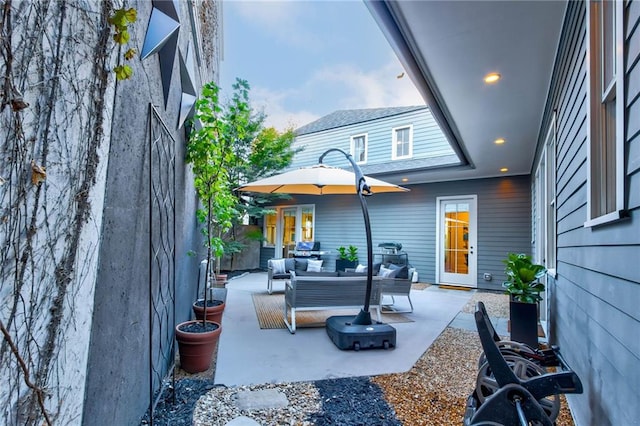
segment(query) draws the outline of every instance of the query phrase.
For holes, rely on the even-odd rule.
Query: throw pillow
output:
[[[378,275],[385,278],[390,277],[390,275],[394,272],[393,270],[382,265],[381,264],[380,269]]]
[[[396,272],[395,278],[405,279],[408,279],[408,266],[404,265],[389,264],[388,268],[395,270]]]
[[[306,271],[307,269],[307,259],[305,258],[295,258],[295,271]]]
[[[285,273],[287,273],[291,271],[294,271],[296,266],[295,262],[295,258],[286,258],[285,261]]]
[[[272,259],[271,262],[274,274],[282,274],[286,273],[285,266],[285,259]]]
[[[355,272],[362,273],[367,272],[367,267],[361,264],[358,264],[356,268],[355,267]]]
[[[317,260],[309,259],[307,262],[307,271],[310,272],[320,272],[322,271],[321,267],[322,267],[323,260]]]

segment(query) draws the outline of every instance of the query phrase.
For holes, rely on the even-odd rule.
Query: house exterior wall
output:
[[[584,386],[584,394],[567,396],[577,425],[629,425],[638,423],[640,411],[636,396],[640,393],[640,309],[640,270],[634,263],[640,256],[640,90],[640,1],[618,3],[624,7],[625,59],[625,196],[629,219],[596,227],[584,227],[588,217],[587,204],[588,146],[586,48],[587,42],[585,2],[569,2],[549,94],[547,109],[541,128],[542,138],[551,121],[553,111],[557,110],[557,277],[548,283],[551,294],[551,342],[559,345],[570,366],[577,372]]]
[[[317,164],[320,155],[330,148],[338,148],[350,154],[351,136],[367,134],[368,138],[368,144],[367,163],[361,165],[366,174],[366,166],[390,162],[392,155],[392,128],[413,125],[413,154],[412,159],[431,158],[453,155],[454,154],[427,107],[418,110],[343,127],[297,136],[293,148],[303,147],[303,151],[297,154],[295,160],[295,168]],[[332,164],[337,157],[330,156],[325,162]],[[335,165],[343,168],[347,161],[340,159],[341,163]]]
[[[530,252],[530,207],[529,176],[477,180],[444,182],[408,186],[412,190],[407,193],[376,194],[366,198],[371,223],[374,254],[379,251],[378,244],[382,242],[400,242],[408,255],[409,262],[417,271],[420,282],[435,283],[436,267],[435,261],[436,241],[436,197],[477,194],[478,210],[478,237],[477,242],[478,270],[477,283],[479,288],[501,290],[501,284],[504,279],[504,266],[502,262],[508,252]],[[338,247],[352,245],[359,247],[359,263],[366,263],[366,241],[362,211],[356,195],[333,195],[320,197],[308,196],[295,196],[286,204],[315,204],[315,240],[321,242],[321,249],[331,251],[330,255],[324,257],[324,266],[331,270],[335,269],[335,261]],[[262,248],[261,267],[266,267],[266,262],[273,253],[273,249]],[[494,278],[490,281],[483,281],[483,273],[490,273]]]

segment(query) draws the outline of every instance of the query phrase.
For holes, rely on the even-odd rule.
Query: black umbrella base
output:
[[[329,337],[338,348],[342,350],[379,349],[388,349],[396,346],[396,329],[387,324],[374,321],[370,324],[353,324],[355,316],[333,316],[326,319],[326,330]]]

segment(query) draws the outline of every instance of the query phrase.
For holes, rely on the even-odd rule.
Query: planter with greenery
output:
[[[211,273],[211,266],[215,258],[218,274],[220,260],[224,254],[223,234],[231,228],[232,222],[239,214],[235,207],[235,200],[228,174],[229,165],[233,163],[233,135],[241,129],[233,127],[222,112],[218,98],[219,89],[213,82],[203,85],[201,96],[196,103],[195,121],[199,124],[192,127],[186,149],[186,160],[192,167],[195,188],[199,197],[200,207],[197,211],[197,217],[202,227],[207,252],[206,259],[203,307],[201,317],[196,321],[189,321],[176,326],[176,337],[178,341],[182,368],[188,372],[205,371],[211,364],[211,357],[221,331],[220,322],[211,321],[209,306],[215,304],[225,306],[209,300],[211,282],[216,280]],[[200,334],[208,336],[193,336]]]
[[[358,248],[352,245],[347,247],[343,246],[338,247],[338,257],[336,260],[336,271],[343,271],[348,268],[355,268],[358,264]]]
[[[507,259],[503,260],[507,280],[502,283],[505,291],[510,297],[510,326],[511,340],[524,343],[534,348],[538,348],[538,302],[543,298],[539,295],[546,288],[539,280],[546,272],[546,268],[542,265],[533,263],[530,256],[523,254],[509,253]]]
[[[196,105],[196,111],[186,150],[186,160],[192,167],[195,188],[200,202],[197,217],[202,226],[206,249],[205,287],[204,298],[194,303],[194,311],[205,306],[209,307],[202,314],[202,326],[210,321],[211,310],[224,309],[223,301],[210,300],[212,287],[223,287],[226,283],[226,275],[221,273],[221,261],[225,255],[231,259],[231,271],[233,267],[233,256],[243,251],[244,245],[236,240],[235,226],[241,224],[243,217],[258,217],[270,211],[262,206],[272,204],[267,200],[284,195],[269,197],[248,197],[234,192],[234,188],[239,187],[242,180],[251,180],[268,175],[288,166],[296,151],[291,148],[294,138],[293,130],[289,130],[281,134],[272,128],[263,128],[264,115],[253,111],[249,103],[249,85],[245,80],[237,79],[233,87],[233,95],[228,103],[222,104],[219,98],[219,88],[212,82],[204,85]],[[261,233],[254,238],[262,239]]]

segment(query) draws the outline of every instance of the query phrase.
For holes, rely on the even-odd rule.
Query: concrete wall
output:
[[[90,369],[87,374],[83,424],[96,424],[94,419],[100,419],[101,424],[138,424],[149,406],[151,399],[149,384],[150,361],[149,290],[150,286],[149,247],[150,220],[149,211],[149,145],[151,137],[149,123],[150,112],[149,103],[153,103],[175,142],[176,196],[175,200],[176,224],[175,246],[176,294],[175,322],[191,319],[191,303],[195,300],[199,261],[202,255],[202,243],[195,215],[197,201],[189,168],[184,163],[185,129],[176,129],[182,92],[178,52],[176,52],[168,100],[165,108],[158,54],[153,55],[144,60],[133,60],[134,75],[131,80],[119,82],[113,114],[111,148],[109,152],[99,269],[96,285],[89,358]],[[180,1],[180,29],[177,48],[183,55],[195,46],[188,3]],[[217,3],[202,4],[194,16],[209,15],[206,24],[198,21],[203,39],[215,41],[217,36]],[[135,38],[141,47],[147,29],[152,2],[136,2],[139,22],[135,27]],[[217,50],[215,56],[197,66],[195,86],[200,87],[206,81],[217,80]],[[171,333],[175,324],[168,323],[163,326]],[[189,251],[201,252],[199,256],[188,256]],[[207,48],[198,40],[202,55]]]
[[[153,5],[172,6],[174,2],[128,1],[126,7],[136,8],[138,19],[130,28],[131,38],[125,49],[116,48],[108,18],[121,3],[112,1],[66,2],[44,0],[35,2],[11,2],[3,9],[0,78],[0,328],[0,417],[6,425],[58,424],[117,425],[139,424],[151,401],[149,374],[150,333],[149,318],[150,269],[150,230],[163,224],[149,213],[149,179],[150,103],[156,105],[160,118],[154,121],[167,123],[167,134],[175,138],[175,236],[166,241],[175,258],[177,322],[189,317],[196,291],[199,257],[190,257],[187,252],[201,250],[202,244],[195,217],[196,198],[189,169],[184,163],[185,131],[177,128],[182,92],[179,53],[197,52],[193,76],[194,87],[218,78],[220,2],[178,1],[180,25],[166,108],[157,54],[142,61],[138,56],[126,62],[134,69],[132,79],[117,82],[112,69],[123,61],[122,52],[131,46],[141,52]],[[168,340],[173,342],[173,307],[166,309]],[[159,370],[167,372],[173,359],[169,359]],[[44,407],[39,404],[37,392],[43,392]],[[35,389],[27,388],[27,378]]]
[[[3,77],[0,96],[0,323],[3,329],[0,350],[0,416],[7,425],[44,424],[46,414],[54,424],[77,424],[82,414],[94,294],[100,245],[108,153],[110,148],[112,110],[114,99],[114,77],[110,70],[114,57],[106,22],[111,4],[98,2],[82,5],[52,1],[12,2],[3,10],[0,73]],[[45,392],[44,407],[38,405],[36,393],[26,386],[27,379],[39,390]]]

